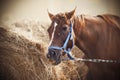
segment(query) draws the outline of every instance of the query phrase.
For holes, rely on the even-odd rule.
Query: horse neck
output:
[[[75,38],[75,45],[85,53],[85,55],[90,57],[89,53],[90,54],[89,52],[94,53],[94,52],[95,51],[93,46],[91,49],[89,48],[91,45],[88,38],[87,39],[88,35],[88,32],[87,34],[85,27],[86,29],[85,22],[84,15],[82,15],[74,17],[74,25],[73,26]]]
[[[119,44],[120,37],[117,36],[120,36],[119,30],[115,25],[108,23],[103,19],[99,17],[98,16],[96,20],[96,18],[92,18],[92,19],[86,16],[82,15],[78,16],[80,17],[74,17],[74,23],[73,27],[75,38],[75,44],[79,49],[83,51],[86,56],[90,58],[102,58],[104,57],[106,59],[112,57],[108,55],[111,55],[115,57],[116,55],[120,50],[120,42]],[[100,25],[96,25],[96,23],[98,24],[98,22],[103,22],[101,23],[103,24],[99,23],[99,24]]]
[[[78,48],[83,49],[83,48],[80,44],[80,38],[81,34],[80,34],[82,31],[84,24],[83,15],[79,15],[81,16],[74,16],[73,20],[74,20],[73,30],[74,32],[75,40],[75,44]]]

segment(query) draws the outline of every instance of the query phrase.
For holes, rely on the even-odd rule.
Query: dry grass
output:
[[[5,29],[4,30],[5,26],[1,26],[0,29],[0,80],[83,80],[87,70],[87,67],[81,62],[65,61],[60,64],[56,66],[51,65],[47,60],[45,56],[46,54],[47,47],[49,40],[46,30],[48,28],[48,24],[45,23],[44,25],[39,22],[29,21],[20,21],[11,25]],[[78,54],[74,56],[80,57],[84,56],[83,55],[79,49],[75,48],[73,49],[73,53]]]

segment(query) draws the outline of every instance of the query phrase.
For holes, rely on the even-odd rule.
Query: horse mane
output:
[[[120,22],[119,24],[120,18],[117,16],[108,14],[104,14],[102,15],[97,15],[99,16],[96,16],[101,18],[108,23],[114,26],[120,30]],[[117,23],[116,21],[117,19]]]
[[[75,29],[76,30],[75,33],[78,34],[80,33],[82,27],[83,29],[85,26],[85,15],[81,14],[83,15],[78,15],[73,17],[72,19],[74,23],[74,26],[76,26]],[[79,25],[80,25],[80,26],[79,27]]]
[[[112,25],[120,30],[120,22],[119,24],[120,20],[120,17],[118,16],[113,15],[109,14],[105,14],[101,15],[97,15],[96,17],[98,17],[102,19],[107,23],[111,25]],[[85,22],[86,20],[84,19],[91,19],[95,17],[93,16],[94,17],[82,14],[77,16],[76,15],[75,19],[78,19],[79,22],[81,27],[84,27],[85,26]]]
[[[80,26],[83,27],[85,26],[85,16],[86,15],[82,14],[78,16],[77,17],[80,23]]]

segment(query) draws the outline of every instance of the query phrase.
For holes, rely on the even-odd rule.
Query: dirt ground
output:
[[[49,61],[48,61],[46,57],[47,49],[49,41],[49,38],[47,33],[47,29],[49,25],[48,23],[44,23],[31,21],[27,20],[28,21],[24,20],[23,21],[19,21],[12,24],[8,26],[4,25],[0,25],[0,80],[84,80],[87,70],[87,68],[83,62],[65,61],[60,64],[56,66],[51,65]],[[83,55],[83,54],[76,46],[72,51],[73,55],[74,55],[77,57],[82,57]]]

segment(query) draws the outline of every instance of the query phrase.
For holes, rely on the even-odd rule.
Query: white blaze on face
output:
[[[55,21],[54,23],[54,27],[51,38],[49,45],[50,46],[53,40],[56,27],[58,25]]]
[[[55,21],[54,26],[54,28],[58,25]]]

